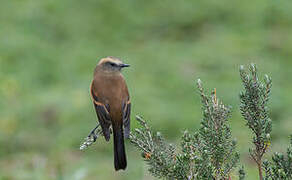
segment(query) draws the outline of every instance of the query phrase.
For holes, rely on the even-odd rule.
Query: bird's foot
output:
[[[88,136],[89,138],[92,137],[93,137],[93,142],[96,142],[97,136],[95,132],[96,130],[100,125],[99,123],[90,133]]]

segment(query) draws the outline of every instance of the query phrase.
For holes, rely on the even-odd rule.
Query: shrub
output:
[[[217,98],[216,89],[212,90],[211,95],[206,95],[200,79],[197,84],[202,103],[202,113],[201,126],[197,132],[189,132],[186,130],[182,135],[179,148],[172,144],[167,143],[159,131],[154,133],[143,118],[135,116],[141,127],[135,129],[130,135],[130,142],[140,151],[143,158],[149,166],[149,171],[153,176],[164,179],[172,179],[203,180],[207,179],[220,180],[230,180],[235,171],[238,167],[238,178],[241,180],[245,179],[246,174],[243,166],[239,166],[240,155],[236,150],[236,141],[232,136],[228,120],[230,116],[230,107],[226,106]],[[256,65],[251,64],[247,72],[242,65],[240,68],[240,75],[244,89],[240,94],[240,110],[248,128],[252,131],[254,147],[249,149],[250,155],[256,163],[258,167],[259,175],[259,180],[276,180],[281,179],[292,180],[292,134],[290,138],[290,144],[287,149],[287,156],[280,153],[274,153],[271,160],[263,160],[263,156],[267,151],[271,143],[272,120],[269,115],[268,102],[270,98],[272,80],[267,74],[263,82],[259,79]],[[79,149],[85,149],[92,144],[101,133],[101,128],[98,126],[85,140]]]

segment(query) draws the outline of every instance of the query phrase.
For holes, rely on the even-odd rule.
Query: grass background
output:
[[[292,128],[291,118],[292,92],[291,80],[292,50],[292,5],[288,0],[227,1],[229,0],[163,1],[152,0],[144,1],[125,0],[121,1],[107,0],[89,0],[85,1],[71,0],[11,0],[1,1],[0,12],[0,179],[6,180],[57,179],[61,180],[116,179],[122,180],[153,179],[147,172],[147,167],[131,144],[127,143],[128,169],[123,172],[114,172],[112,145],[101,139],[87,151],[81,153],[78,148],[81,141],[95,125],[96,117],[88,91],[94,68],[100,58],[107,56],[118,56],[132,67],[124,71],[130,91],[132,102],[132,130],[137,125],[133,115],[142,114],[155,130],[161,131],[170,142],[177,142],[183,130],[194,130],[198,129],[201,116],[199,96],[195,87],[196,79],[201,78],[206,89],[217,88],[218,97],[233,107],[231,122],[233,135],[239,140],[238,149],[241,153],[241,161],[246,167],[248,175],[246,179],[257,179],[255,164],[248,158],[248,147],[250,147],[250,134],[239,112],[239,91],[242,89],[238,71],[239,65],[254,62],[258,64],[261,73],[267,73],[273,77],[273,87],[271,103],[271,116],[273,120],[272,151],[284,151]]]

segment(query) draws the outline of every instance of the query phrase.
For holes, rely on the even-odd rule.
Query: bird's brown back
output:
[[[92,87],[93,92],[102,104],[110,106],[109,107],[109,113],[113,122],[121,124],[123,119],[122,116],[123,112],[122,107],[123,107],[123,103],[126,103],[129,99],[129,95],[127,86],[125,81],[121,73],[116,73],[110,74],[104,73],[100,71],[96,71],[94,75],[94,78],[93,82]]]

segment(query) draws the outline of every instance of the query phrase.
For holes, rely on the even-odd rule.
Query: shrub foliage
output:
[[[231,114],[230,107],[223,104],[217,97],[216,89],[213,90],[210,95],[206,95],[201,80],[197,80],[197,86],[201,97],[202,107],[202,114],[201,125],[197,132],[184,131],[180,143],[180,147],[167,143],[160,132],[153,132],[145,120],[139,116],[135,116],[140,125],[130,135],[130,142],[140,151],[143,158],[148,165],[149,172],[154,176],[163,179],[173,179],[200,180],[210,179],[215,180],[229,180],[235,177],[235,169],[238,168],[237,175],[239,180],[244,180],[246,175],[243,166],[239,166],[240,155],[236,150],[237,141],[232,136],[228,120]],[[288,146],[286,155],[275,152],[270,160],[263,160],[264,155],[270,147],[271,141],[272,121],[269,115],[268,102],[270,98],[272,81],[270,77],[266,74],[263,81],[260,80],[257,68],[255,64],[251,64],[246,71],[242,65],[240,68],[240,75],[244,88],[240,95],[240,110],[248,128],[252,131],[254,147],[249,149],[251,158],[255,161],[258,167],[259,175],[260,180],[292,180],[292,134],[290,138],[290,145]],[[101,135],[101,130],[98,125],[89,135],[81,145],[80,149],[85,149],[95,142],[96,138]]]

